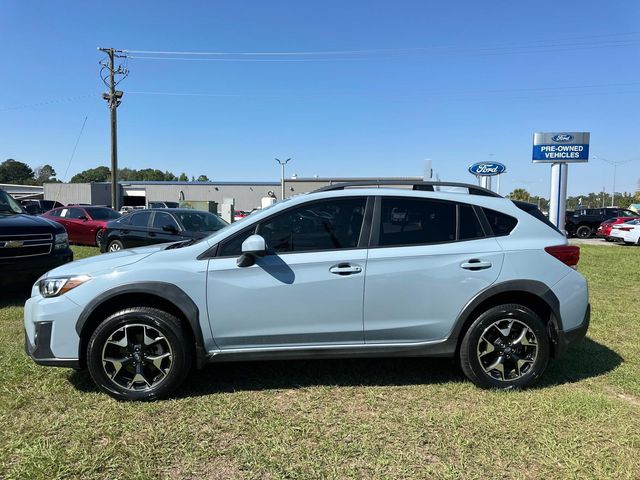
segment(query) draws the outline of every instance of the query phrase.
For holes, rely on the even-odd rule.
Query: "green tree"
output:
[[[187,176],[185,172],[182,172],[179,177],[178,180],[182,182],[187,182],[189,181],[189,177]]]
[[[105,182],[111,180],[111,173],[109,168],[105,166],[101,166],[92,169],[88,169],[81,172],[73,176],[70,181],[72,183],[82,183]]]
[[[197,180],[199,182],[208,182],[210,181],[208,177],[205,175],[200,175]]]
[[[521,188],[515,188],[507,197],[513,200],[525,201],[525,202],[529,201],[529,200],[531,196],[529,192],[525,189]]]
[[[26,164],[12,159],[8,159],[0,164],[0,183],[19,184],[28,184],[34,182],[34,171]]]
[[[37,185],[42,185],[45,183],[54,183],[59,182],[55,177],[57,175],[54,168],[50,164],[45,164],[45,165],[38,167],[34,170],[34,180]]]

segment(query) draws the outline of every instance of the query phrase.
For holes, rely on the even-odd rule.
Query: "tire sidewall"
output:
[[[461,362],[464,371],[476,385],[486,388],[509,389],[516,389],[525,387],[538,379],[545,370],[549,360],[550,352],[550,341],[544,324],[534,312],[522,305],[501,305],[490,309],[478,317],[468,329],[461,346]],[[481,336],[486,328],[496,321],[502,319],[515,319],[527,325],[535,333],[538,343],[538,348],[536,360],[529,371],[523,376],[515,380],[505,381],[498,380],[485,373],[477,356],[477,347]]]
[[[115,251],[119,251],[124,249],[124,245],[123,245],[122,241],[118,240],[111,240],[108,244],[107,248],[107,252],[112,252],[111,247],[113,244],[117,244],[120,245],[120,249],[118,250],[113,250]]]
[[[190,358],[187,344],[180,328],[178,320],[165,312],[134,308],[125,310],[114,314],[109,317],[97,327],[89,341],[87,349],[87,364],[91,376],[100,389],[120,400],[143,400],[148,401],[166,397],[182,382],[190,366]],[[156,386],[144,391],[130,391],[118,385],[109,378],[102,366],[102,351],[106,341],[114,331],[128,324],[144,324],[160,331],[170,345],[173,357],[171,370],[166,378]]]
[[[576,236],[580,238],[589,238],[592,234],[592,230],[589,226],[581,225],[576,231]],[[580,232],[587,232],[589,233],[585,235]]]

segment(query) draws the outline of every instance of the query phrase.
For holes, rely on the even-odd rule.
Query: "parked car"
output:
[[[25,199],[20,201],[21,204],[30,215],[40,215],[54,208],[61,207],[64,205],[59,202],[50,200]]]
[[[202,239],[121,251],[87,259],[54,270],[39,282],[25,306],[26,350],[36,363],[88,369],[99,388],[118,399],[149,400],[166,397],[183,382],[192,365],[201,367],[208,362],[281,359],[392,356],[456,356],[466,376],[479,387],[505,389],[525,387],[542,375],[549,361],[586,334],[590,317],[587,282],[575,268],[579,260],[579,246],[568,246],[566,236],[512,202],[478,186],[466,185],[468,194],[443,191],[446,185],[420,182],[412,188],[366,188],[366,183],[336,184],[277,203]],[[37,352],[51,352],[45,358]]]
[[[587,238],[592,236],[602,222],[611,218],[636,216],[635,212],[625,209],[614,207],[605,207],[603,208],[590,208],[577,210],[571,215],[567,216],[565,228],[569,236],[576,236],[580,238]]]
[[[596,233],[597,237],[601,237],[607,241],[613,241],[613,238],[611,238],[611,230],[613,226],[619,224],[627,222],[636,219],[640,218],[640,217],[636,216],[631,217],[623,217],[613,218],[606,220],[600,224]]]
[[[213,213],[188,209],[166,209],[146,209],[142,211],[132,213],[108,224],[100,246],[102,252],[111,252],[134,247],[187,240],[201,239],[229,224]]]
[[[69,236],[69,240],[71,243],[100,246],[100,239],[108,222],[120,217],[119,213],[109,207],[89,206],[68,206],[54,209],[41,216],[59,223],[64,226]]]
[[[634,244],[640,245],[640,219],[635,219],[624,223],[615,225],[612,227],[610,235],[613,241],[618,241],[630,246]]]
[[[169,201],[149,201],[148,204],[148,208],[178,208],[179,206],[179,202]]]
[[[60,225],[42,218],[28,215],[21,205],[0,188],[0,286],[4,288],[11,286],[20,286],[30,284],[47,271],[73,260],[73,254],[69,247],[68,238],[64,228]]]
[[[234,213],[234,221],[238,221],[248,216],[251,212],[247,211],[240,210],[236,210]]]

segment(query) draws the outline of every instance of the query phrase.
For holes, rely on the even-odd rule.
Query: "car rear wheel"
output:
[[[112,240],[109,244],[107,250],[107,251],[112,252],[119,251],[123,249],[124,248],[123,243],[119,240]]]
[[[481,314],[467,330],[460,347],[460,362],[465,375],[476,385],[482,388],[511,389],[526,387],[541,376],[548,363],[550,351],[550,342],[544,325],[536,313],[523,305],[513,304],[495,306]]]
[[[95,330],[88,343],[87,360],[89,371],[94,382],[104,391],[118,400],[137,400],[148,401],[167,397],[182,383],[191,366],[191,350],[180,322],[176,317],[158,309],[143,307],[135,307],[120,311],[110,316]]]
[[[580,238],[589,238],[592,234],[592,228],[586,225],[582,225],[577,228],[576,232],[576,236]]]
[[[96,233],[96,239],[95,237],[96,246],[100,247],[101,244],[104,236],[104,229],[99,229]]]

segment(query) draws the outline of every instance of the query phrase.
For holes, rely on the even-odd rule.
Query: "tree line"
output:
[[[46,183],[55,183],[60,182],[54,169],[51,165],[46,164],[33,169],[25,163],[11,159],[0,163],[0,183],[27,185],[42,185]],[[184,171],[178,176],[171,172],[148,168],[139,170],[127,168],[118,169],[118,179],[125,181],[179,181],[206,182],[211,180],[205,175],[189,178]],[[95,168],[91,168],[78,173],[71,178],[70,183],[76,183],[106,182],[111,180],[111,169],[106,166],[100,166]]]
[[[627,208],[634,203],[640,203],[640,188],[636,193],[622,192],[616,192],[612,202],[611,194],[606,192],[593,192],[584,195],[570,196],[567,199],[567,210],[575,210],[581,208],[599,208],[614,205],[621,208]],[[549,202],[547,198],[532,195],[525,189],[521,188],[517,188],[507,195],[507,198],[537,204],[541,210],[548,211],[549,207]]]

